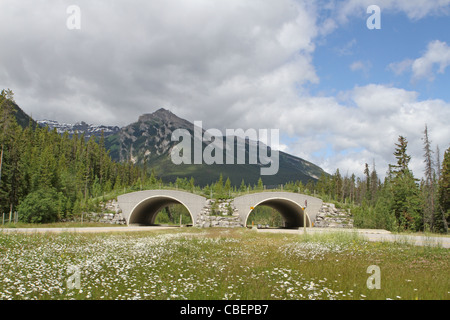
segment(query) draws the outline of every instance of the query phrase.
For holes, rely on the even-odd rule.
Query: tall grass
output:
[[[441,248],[422,248],[400,243],[370,243],[351,232],[300,235],[259,233],[244,229],[212,229],[180,228],[175,230],[164,230],[145,233],[77,234],[73,233],[24,235],[0,233],[0,299],[240,299],[449,299],[449,272],[450,250]],[[381,289],[367,289],[367,268],[371,265],[378,265],[381,271]],[[70,289],[67,284],[69,266],[76,266],[80,272],[81,289]]]

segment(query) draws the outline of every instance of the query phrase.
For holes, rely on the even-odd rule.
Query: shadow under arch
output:
[[[152,196],[141,201],[133,208],[130,214],[127,223],[129,225],[151,226],[155,225],[155,221],[156,217],[161,210],[167,206],[174,204],[180,204],[184,206],[189,213],[192,221],[194,221],[193,213],[189,210],[188,206],[181,201],[171,196],[160,195],[158,196]]]
[[[306,227],[311,227],[311,221],[308,215],[305,211],[303,207],[291,200],[277,197],[278,198],[271,198],[263,200],[252,206],[255,208],[258,206],[267,206],[272,208],[278,211],[282,217],[284,221],[284,228],[299,228],[304,226],[304,216],[306,213]],[[247,225],[247,221],[253,209],[250,209],[246,215],[245,221],[245,225]]]

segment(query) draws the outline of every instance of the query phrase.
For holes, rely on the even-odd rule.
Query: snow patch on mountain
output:
[[[62,134],[66,131],[71,136],[76,133],[80,134],[84,133],[86,138],[88,138],[93,135],[99,137],[101,136],[102,130],[105,137],[116,133],[120,131],[120,127],[116,126],[94,125],[85,123],[84,121],[75,123],[76,124],[63,123],[53,120],[37,120],[37,123],[42,127],[48,127],[50,131],[56,129],[58,133]]]

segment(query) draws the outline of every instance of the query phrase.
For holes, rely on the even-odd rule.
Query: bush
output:
[[[65,198],[61,193],[57,193],[55,189],[48,188],[32,192],[26,196],[19,206],[18,213],[20,221],[28,223],[49,223],[58,221],[60,211],[64,206],[67,200]]]

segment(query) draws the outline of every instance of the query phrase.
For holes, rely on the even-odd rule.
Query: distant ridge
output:
[[[27,127],[30,123],[54,130],[61,134],[68,132],[70,136],[76,133],[84,134],[86,138],[93,136],[99,137],[103,131],[105,139],[105,147],[109,149],[111,158],[116,161],[130,161],[138,165],[146,165],[149,171],[154,170],[157,175],[167,182],[174,182],[178,178],[194,178],[196,184],[204,186],[218,180],[220,175],[225,179],[230,178],[232,185],[239,186],[243,179],[246,184],[256,185],[260,177],[266,186],[274,186],[289,182],[300,181],[305,184],[311,181],[315,181],[323,174],[329,175],[324,170],[312,163],[284,152],[279,151],[279,170],[277,174],[272,176],[260,176],[261,164],[239,164],[217,165],[208,165],[204,164],[198,165],[175,165],[172,161],[170,155],[171,150],[178,142],[171,141],[171,133],[177,129],[186,129],[193,135],[194,124],[189,121],[181,118],[168,110],[161,108],[152,113],[141,115],[136,122],[121,128],[116,126],[91,125],[84,122],[73,124],[60,123],[53,120],[43,120],[35,121],[15,104],[16,111],[15,116],[19,124],[23,127]],[[248,143],[254,143],[246,140],[246,152],[248,156]]]
[[[48,126],[49,130],[53,130],[56,129],[58,133],[62,134],[67,131],[70,137],[76,133],[80,134],[85,133],[85,138],[89,138],[93,135],[100,138],[102,131],[103,131],[105,137],[116,133],[121,129],[117,126],[113,126],[95,125],[88,124],[83,121],[78,123],[72,124],[62,123],[52,120],[38,120],[37,123],[42,127]]]

